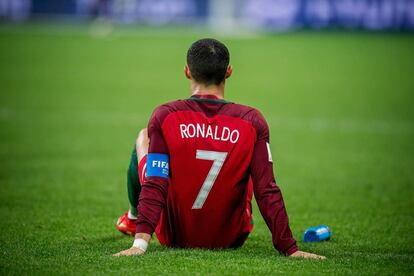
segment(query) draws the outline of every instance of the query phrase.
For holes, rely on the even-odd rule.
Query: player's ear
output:
[[[187,79],[191,80],[192,78],[191,72],[187,64],[184,69],[184,73]]]
[[[233,69],[232,65],[228,65],[225,76],[225,79],[229,78],[232,74],[233,70]]]

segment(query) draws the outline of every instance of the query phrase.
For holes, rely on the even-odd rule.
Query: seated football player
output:
[[[141,255],[145,253],[154,232],[162,245],[173,247],[190,248],[234,248],[242,246],[252,229],[251,199],[253,191],[262,216],[272,234],[273,246],[281,253],[287,256],[322,259],[325,257],[299,250],[291,232],[283,199],[281,192],[275,181],[269,142],[269,127],[259,111],[253,108],[233,103],[224,99],[225,81],[232,75],[232,67],[229,63],[229,52],[225,45],[215,39],[202,39],[193,43],[187,53],[187,64],[184,71],[185,75],[190,81],[190,98],[163,104],[155,109],[149,122],[147,130],[141,131],[132,154],[128,175],[128,192],[130,204],[130,210],[119,218],[116,226],[120,232],[136,236],[132,247],[113,256]]]

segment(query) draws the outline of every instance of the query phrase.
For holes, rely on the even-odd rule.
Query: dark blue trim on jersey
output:
[[[161,177],[167,179],[169,178],[169,155],[165,154],[153,153],[148,153],[147,158],[146,177]]]

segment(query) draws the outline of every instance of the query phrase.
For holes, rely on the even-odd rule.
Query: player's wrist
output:
[[[288,249],[285,254],[286,256],[290,256],[299,251],[299,247],[298,249],[297,245],[294,245]]]
[[[135,239],[142,239],[146,241],[148,244],[151,238],[151,234],[141,232],[137,232],[135,235]]]
[[[132,247],[138,248],[139,249],[144,252],[146,252],[146,251],[148,247],[148,242],[145,240],[141,238],[136,238],[133,243]]]
[[[151,237],[152,236],[146,233],[136,233],[134,242],[133,243],[132,247],[138,248],[139,249],[144,252],[147,250],[149,243]]]

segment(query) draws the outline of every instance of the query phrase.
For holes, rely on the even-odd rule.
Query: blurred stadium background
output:
[[[412,30],[414,26],[414,1],[410,0],[255,0],[228,0],[224,1],[216,0],[58,0],[0,0],[0,17],[5,20],[20,21],[36,18],[47,18],[52,17],[70,20],[83,20],[98,17],[105,18],[114,22],[126,24],[140,24],[155,25],[176,24],[181,25],[189,24],[208,25],[220,30],[245,28],[249,29],[266,28],[272,30],[287,30],[306,27],[306,28],[319,29],[333,26],[348,29],[387,30]]]
[[[414,0],[65,0],[0,0],[0,274],[243,274],[411,274],[414,270],[414,73]],[[325,262],[302,261],[279,257],[272,247],[269,232],[255,207],[255,230],[242,249],[225,251],[177,250],[162,248],[155,240],[145,258],[114,259],[110,255],[130,245],[131,240],[114,230],[115,219],[128,207],[125,178],[130,152],[139,129],[145,126],[154,107],[165,101],[188,97],[188,84],[183,75],[186,51],[194,40],[211,35],[223,41],[230,49],[234,73],[227,85],[227,99],[260,108],[269,122],[277,180],[283,191],[292,229],[302,249],[328,256]],[[304,229],[326,223],[333,230],[333,240],[324,243],[306,244],[300,241]]]

